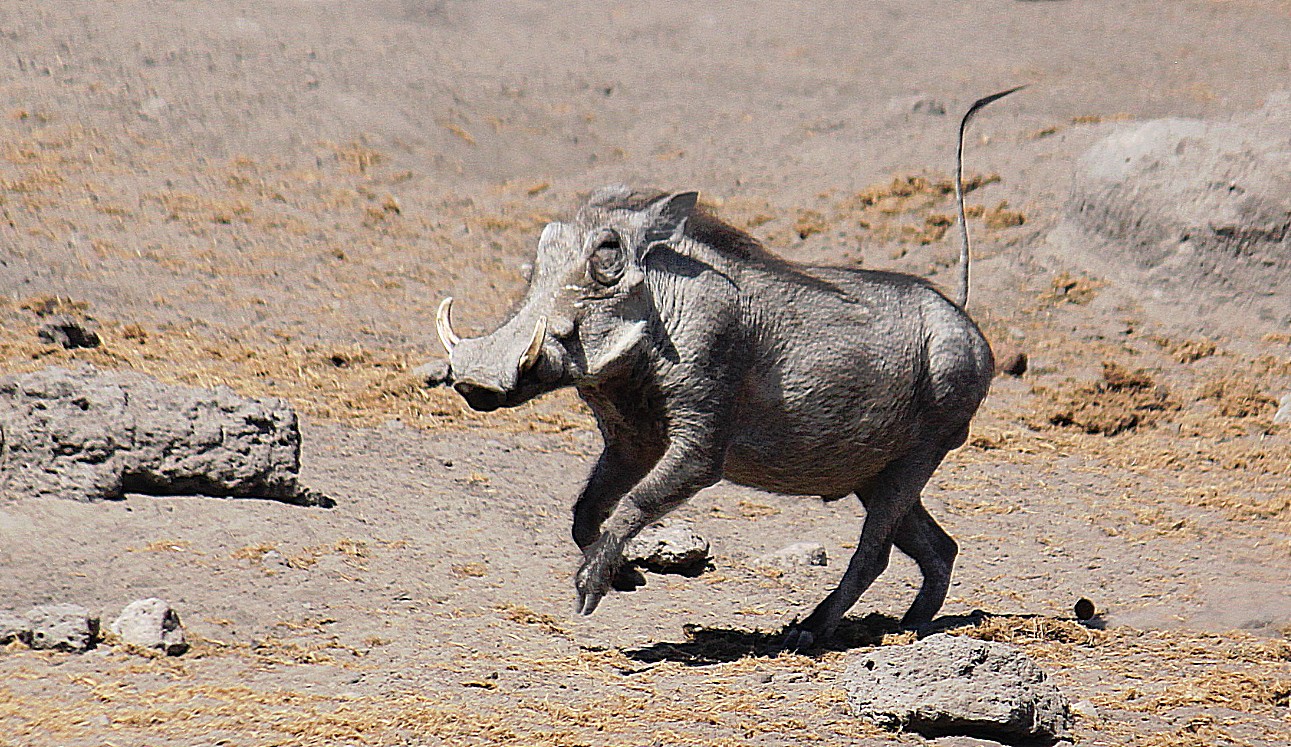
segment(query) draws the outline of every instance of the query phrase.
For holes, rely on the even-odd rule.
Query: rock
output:
[[[283,400],[242,398],[226,387],[209,390],[165,384],[136,373],[106,373],[84,366],[76,370],[53,368],[33,373],[0,378],[0,452],[6,457],[0,478],[0,496],[51,496],[83,501],[121,498],[127,492],[166,495],[255,496],[311,505],[327,505],[327,498],[297,487],[301,438],[295,412]]]
[[[1281,396],[1279,400],[1279,406],[1273,417],[1273,422],[1277,424],[1286,424],[1291,423],[1291,392]]]
[[[949,736],[947,737],[941,737],[929,740],[929,744],[938,747],[1002,747],[1001,743],[994,740],[980,739],[971,737],[957,736]]]
[[[98,638],[99,630],[99,618],[91,615],[84,607],[71,604],[55,604],[35,607],[27,613],[26,619],[30,629],[30,646],[34,649],[54,649],[72,652],[82,652],[88,650]]]
[[[433,387],[447,383],[450,373],[449,360],[440,358],[431,360],[411,370],[412,375],[426,387]]]
[[[997,375],[1006,375],[1016,377],[1022,376],[1028,369],[1028,357],[1026,353],[1013,347],[1003,346],[996,357],[995,371]]]
[[[944,116],[946,113],[946,106],[940,101],[931,97],[924,96],[916,98],[911,105],[911,112],[935,116]]]
[[[184,653],[188,648],[179,617],[166,601],[158,598],[149,598],[135,601],[126,606],[119,617],[108,628],[125,643],[139,647],[160,650],[168,655],[174,656]]]
[[[1074,716],[1090,721],[1097,721],[1102,717],[1093,701],[1085,700],[1074,702],[1069,709]]]
[[[1052,743],[1065,736],[1071,722],[1068,701],[1031,659],[1012,646],[939,633],[910,645],[877,648],[857,658],[846,670],[841,679],[852,714],[887,728],[911,730],[929,737],[957,735],[1015,743]]]
[[[1136,265],[1153,284],[1175,287],[1193,299],[1199,289],[1216,298],[1231,298],[1253,305],[1277,325],[1291,321],[1291,235],[1286,220],[1291,211],[1291,149],[1266,133],[1291,129],[1291,97],[1284,93],[1272,96],[1263,109],[1221,120],[1171,118],[1120,124],[1082,156],[1077,166],[1066,221],[1097,240],[1094,249],[1108,253],[1112,265]]]
[[[153,121],[157,120],[171,108],[165,99],[155,96],[147,99],[142,102],[138,110],[139,115],[143,120]]]
[[[101,341],[97,333],[88,322],[82,322],[66,316],[62,316],[44,324],[38,329],[37,334],[42,341],[52,344],[56,344],[66,349],[99,347]]]
[[[793,544],[757,558],[755,562],[759,565],[777,567],[824,566],[828,564],[826,549],[821,543],[804,542]]]
[[[0,612],[0,645],[7,644],[15,640],[30,645],[31,627],[26,618],[7,612]]]
[[[888,100],[887,105],[888,110],[894,114],[904,116],[911,114],[920,114],[930,116],[944,116],[946,112],[945,104],[941,101],[930,96],[917,94],[896,97]]]
[[[708,542],[696,534],[689,524],[682,523],[654,525],[645,529],[625,546],[624,557],[626,561],[659,573],[678,573],[686,575],[695,575],[702,571],[707,564],[710,547]]]

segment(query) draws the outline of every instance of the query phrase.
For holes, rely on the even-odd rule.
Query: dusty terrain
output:
[[[812,656],[770,655],[782,626],[809,611],[839,577],[864,517],[859,504],[772,496],[721,484],[678,511],[714,544],[714,568],[695,578],[652,575],[643,590],[609,597],[592,618],[574,618],[568,510],[599,444],[590,416],[568,392],[488,417],[467,412],[452,392],[422,387],[410,369],[441,354],[432,329],[437,299],[454,294],[462,331],[487,332],[520,294],[537,231],[595,186],[618,181],[700,190],[710,206],[790,259],[915,271],[949,287],[956,246],[944,221],[956,115],[981,94],[1029,83],[976,122],[967,149],[978,256],[971,310],[999,351],[1025,350],[1030,371],[998,379],[969,440],[934,476],[925,503],[962,545],[944,622],[961,633],[1020,643],[1085,710],[1073,733],[1077,744],[1284,745],[1291,741],[1291,427],[1272,424],[1278,395],[1291,391],[1291,301],[1262,286],[1217,291],[1201,277],[1165,285],[1063,223],[1078,157],[1119,124],[1172,116],[1223,121],[1257,109],[1291,81],[1291,5],[1277,0],[1080,2],[667,4],[487,2],[80,2],[0,3],[0,374],[82,363],[291,400],[305,421],[302,483],[335,499],[332,510],[253,500],[139,496],[97,505],[0,495],[0,609],[70,601],[102,611],[106,623],[130,600],[159,595],[175,605],[196,645],[180,659],[151,658],[106,645],[84,655],[0,650],[0,745],[922,744],[922,737],[876,733],[848,716],[835,680],[852,648],[910,640],[894,628],[918,581],[912,564],[900,558],[857,606],[839,648]],[[804,539],[826,544],[830,566],[778,573],[751,564],[758,555]],[[97,323],[103,346],[69,352],[35,335],[49,313]],[[1075,624],[1071,607],[1082,595],[1096,602],[1105,630]]]

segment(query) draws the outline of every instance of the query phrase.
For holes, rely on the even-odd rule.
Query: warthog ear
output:
[[[684,234],[686,221],[694,211],[698,198],[698,192],[690,191],[669,195],[656,201],[648,210],[650,214],[650,222],[645,232],[646,240],[642,248],[644,252],[648,252],[651,246],[658,242],[672,243],[680,240]]]

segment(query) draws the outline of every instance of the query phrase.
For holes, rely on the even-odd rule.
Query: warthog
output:
[[[890,272],[791,264],[697,205],[696,192],[666,193],[611,186],[593,193],[571,222],[552,222],[541,231],[531,283],[518,310],[496,332],[464,340],[450,326],[451,297],[439,306],[437,330],[450,355],[450,382],[472,408],[482,411],[515,406],[560,387],[574,386],[597,418],[605,445],[573,509],[573,537],[584,556],[575,580],[579,612],[590,615],[611,588],[632,589],[641,579],[622,567],[622,550],[632,536],[720,478],[777,493],[835,498],[855,493],[867,509],[858,545],[840,584],[805,620],[790,627],[784,645],[798,650],[829,639],[845,613],[885,568],[893,545],[918,562],[923,584],[902,622],[911,626],[930,622],[944,601],[958,546],[921,505],[921,489],[948,452],[962,444],[993,375],[989,344],[963,308],[967,295],[967,231],[962,232],[960,303],[953,303],[922,278]],[[955,178],[962,219],[961,160],[963,130],[971,114],[999,95],[977,101],[961,123]]]

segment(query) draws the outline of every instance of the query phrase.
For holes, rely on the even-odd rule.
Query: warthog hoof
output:
[[[804,653],[812,649],[817,641],[817,635],[794,624],[786,633],[777,652]]]

